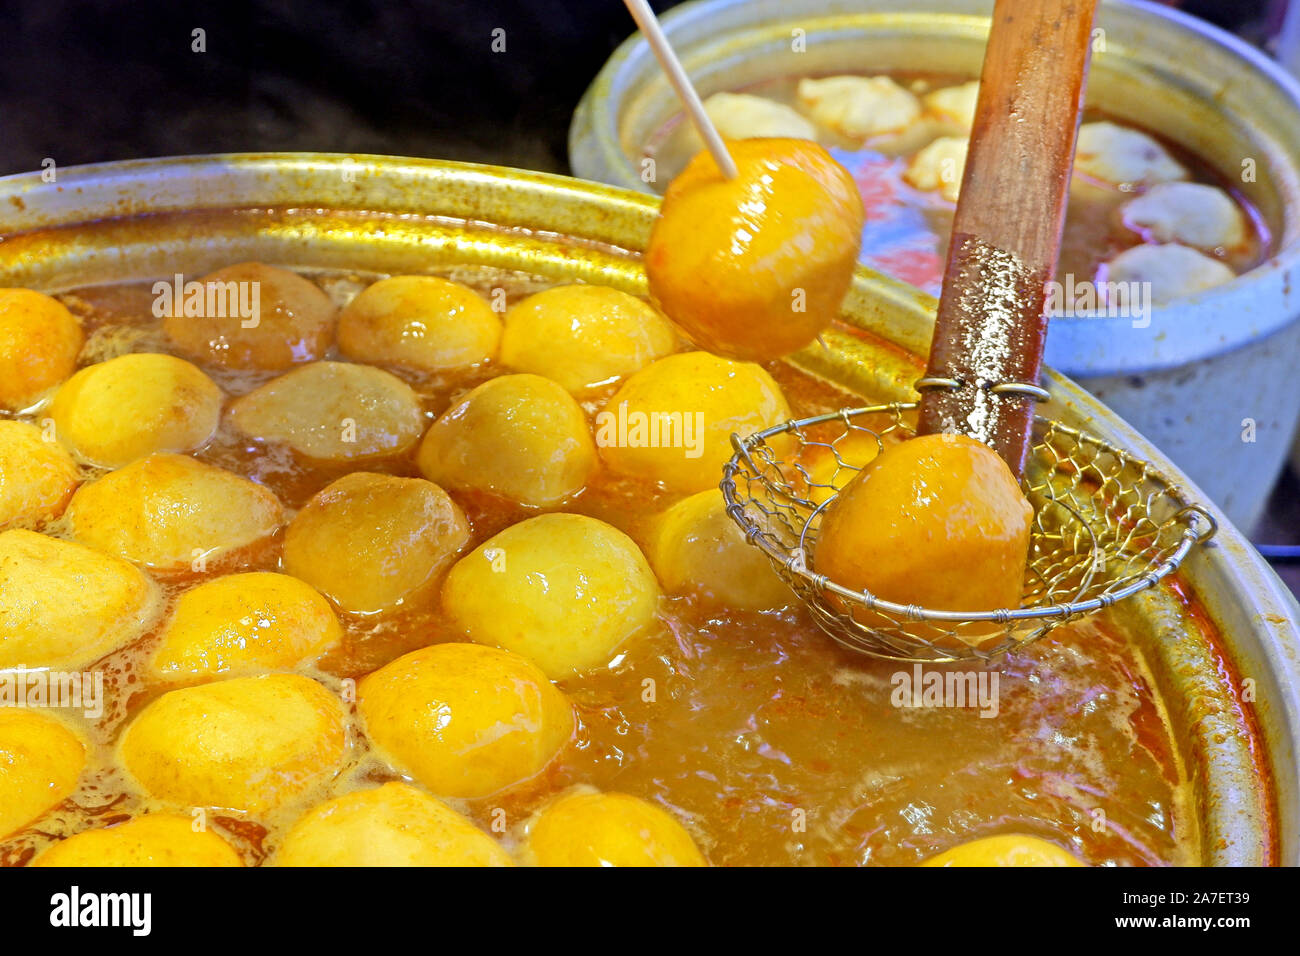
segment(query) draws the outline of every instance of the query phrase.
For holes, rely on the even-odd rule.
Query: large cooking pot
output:
[[[644,294],[645,281],[639,258],[658,206],[652,197],[549,175],[423,160],[292,154],[245,155],[128,162],[61,170],[55,183],[34,174],[0,179],[0,283],[55,292],[86,284],[202,272],[237,260],[254,259],[302,268],[375,272],[424,271],[459,264],[515,269],[551,280],[589,280]],[[1211,508],[1223,527],[1211,545],[1197,550],[1174,580],[1133,600],[1125,612],[1143,647],[1190,774],[1206,862],[1221,864],[1300,863],[1300,799],[1297,748],[1300,743],[1300,609],[1240,533]],[[907,397],[930,337],[934,301],[910,288],[860,268],[844,306],[845,328],[827,332],[827,345],[793,356],[795,364],[877,400]],[[1045,412],[1151,460],[1177,480],[1185,480],[1155,448],[1079,387],[1049,371],[1044,380],[1053,397]],[[1240,703],[1241,685],[1250,678],[1254,703]]]
[[[1300,356],[1300,287],[1290,277],[1300,261],[1300,85],[1273,62],[1235,37],[1186,15],[1154,4],[1106,2],[1099,9],[1087,102],[1114,117],[1160,133],[1204,159],[1254,203],[1272,228],[1278,251],[1268,262],[1226,285],[1154,310],[1148,328],[1134,328],[1131,318],[1054,318],[1046,360],[1084,385],[1178,462],[1244,530],[1252,530],[1283,463],[1300,415],[1300,391],[1290,379]],[[703,95],[788,75],[900,70],[979,76],[993,0],[703,0],[676,8],[664,18],[665,29]],[[634,35],[607,62],[576,110],[570,133],[570,163],[577,176],[648,191],[640,163],[645,142],[680,108],[644,40]]]

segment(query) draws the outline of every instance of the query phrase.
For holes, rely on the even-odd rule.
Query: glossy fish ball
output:
[[[404,382],[390,373],[370,366],[335,362],[317,362],[295,369],[233,401],[228,419],[240,433],[267,442],[287,445],[305,457],[323,461],[346,461],[404,453],[418,442],[426,427],[418,395]]]
[[[173,314],[165,315],[162,328],[177,350],[201,363],[231,369],[283,370],[322,358],[333,342],[336,307],[328,295],[312,282],[288,270],[255,262],[227,266],[197,280],[204,290],[201,315],[186,314],[173,303]],[[254,314],[243,315],[245,303]]]
[[[80,487],[67,508],[67,518],[74,537],[87,545],[151,568],[174,570],[193,567],[195,562],[221,558],[268,539],[283,523],[282,507],[273,492],[238,475],[182,455],[157,452]]]
[[[777,101],[754,95],[718,92],[703,100],[704,109],[722,137],[729,139],[739,139],[761,137],[773,137],[816,140],[817,134],[815,125],[793,108]]]
[[[61,440],[80,457],[96,465],[115,468],[157,451],[187,452],[207,444],[218,426],[223,400],[222,390],[197,367],[179,358],[161,354],[128,354],[84,368],[71,377],[57,392],[49,411]]]
[[[800,492],[816,505],[820,505],[846,486],[862,469],[880,453],[881,447],[875,436],[865,431],[854,429],[836,437],[832,443],[810,443],[803,448],[791,472],[791,477],[801,485]]]
[[[274,858],[275,865],[287,867],[430,867],[513,866],[512,860],[495,840],[475,826],[472,822],[442,802],[405,783],[390,782],[374,788],[355,791],[320,804],[296,822],[288,832]]]
[[[839,312],[856,266],[864,218],[862,202],[852,177],[821,146],[803,139],[734,140],[728,147],[739,172],[734,179],[725,178],[708,152],[698,154],[669,186],[646,248],[645,263],[650,291],[656,304],[701,348],[738,359],[769,361],[811,344]]]
[[[619,379],[676,350],[677,336],[671,323],[644,301],[613,288],[590,285],[557,286],[535,294],[513,306],[507,314],[500,359],[509,368],[550,378],[574,394]]]
[[[1127,227],[1149,239],[1162,243],[1175,242],[1208,250],[1219,248],[1230,249],[1240,245],[1246,240],[1247,230],[1245,216],[1230,196],[1220,188],[1192,182],[1171,182],[1158,184],[1122,206],[1121,217]]]
[[[1188,172],[1156,139],[1140,131],[1104,121],[1081,124],[1078,135],[1074,171],[1101,183],[1123,187],[1145,186],[1188,178]]]
[[[24,828],[64,801],[75,791],[86,762],[85,748],[78,736],[59,720],[43,713],[0,706],[0,840]]]
[[[547,805],[531,822],[523,851],[528,860],[539,867],[702,867],[708,864],[689,833],[673,816],[651,803],[626,794],[594,792],[583,789],[562,796]]]
[[[0,409],[19,411],[31,406],[46,392],[59,384],[72,374],[85,337],[79,323],[63,304],[46,295],[28,289],[0,288]]]
[[[36,857],[30,865],[36,867],[240,867],[244,864],[235,849],[219,835],[207,829],[196,830],[193,818],[181,814],[151,813],[112,826],[83,831],[53,845]]]
[[[783,607],[793,602],[794,595],[773,569],[763,552],[748,543],[743,532],[727,514],[721,491],[706,490],[679,501],[653,520],[646,553],[660,582],[669,593],[694,593],[732,608],[747,610],[765,610]]]
[[[1159,245],[1138,245],[1126,250],[1105,264],[1099,272],[1099,278],[1106,283],[1129,284],[1135,283],[1148,288],[1151,304],[1159,305],[1196,294],[1232,281],[1236,275],[1227,265],[1196,250],[1176,243]]]
[[[138,637],[155,617],[159,606],[159,593],[147,576],[125,561],[78,544],[19,529],[0,533],[0,669],[18,667],[63,669],[81,667]]]
[[[162,632],[151,666],[154,673],[165,679],[209,678],[262,670],[287,669],[313,660],[342,640],[342,629],[328,601],[304,581],[285,575],[262,571],[228,575],[199,585],[182,594]]]
[[[501,336],[501,321],[481,295],[462,284],[431,276],[397,276],[377,281],[362,291],[343,309],[338,322],[338,344],[343,354],[357,361],[429,371],[467,369],[495,359]]]
[[[747,436],[791,418],[790,409],[778,385],[765,370],[756,364],[733,361],[700,351],[667,356],[630,377],[610,399],[596,421],[596,438],[604,464],[619,474],[659,483],[678,493],[691,493],[717,487],[722,478],[722,466],[732,456],[731,433]],[[787,443],[778,438],[772,444],[784,448]]]
[[[46,433],[35,425],[3,419],[0,423],[0,532],[13,527],[33,528],[62,514],[80,480],[76,461],[54,440],[46,440]]]
[[[284,538],[283,569],[313,586],[343,609],[355,613],[370,613],[390,609],[422,595],[457,557],[469,540],[469,525],[462,511],[440,486],[421,479],[357,472],[337,480],[318,493],[292,520]]]
[[[930,867],[1079,867],[1087,865],[1073,855],[1055,844],[1040,838],[1018,834],[1009,834],[977,839],[957,846],[924,861],[919,865]]]
[[[798,99],[817,122],[850,139],[864,139],[872,136],[904,129],[921,115],[921,103],[916,96],[889,77],[834,76],[822,79],[801,79],[798,86]]]
[[[813,569],[850,590],[866,590],[889,601],[939,610],[980,611],[1019,607],[1026,569],[1033,512],[1006,463],[986,445],[966,436],[941,434],[916,437],[887,449],[869,463],[826,508],[819,528],[813,559]]]
[[[904,179],[911,185],[920,190],[938,192],[951,203],[958,200],[967,154],[967,140],[957,137],[939,137],[922,149],[913,157],[904,173]]]
[[[506,648],[530,660],[555,680],[605,664],[625,641],[654,622],[660,591],[655,577],[638,546],[621,531],[597,519],[573,514],[545,514],[508,527],[455,564],[442,587],[442,607],[450,620],[475,642]]]
[[[156,799],[188,807],[215,807],[258,814],[268,811],[331,779],[339,770],[345,754],[346,738],[343,708],[338,698],[319,683],[301,675],[279,673],[253,677],[234,678],[170,691],[148,704],[127,728],[118,747],[123,767]]]
[[[979,89],[979,81],[970,81],[966,83],[941,88],[926,94],[922,99],[925,108],[931,113],[968,131],[972,128],[977,104]]]
[[[358,707],[368,738],[393,765],[440,796],[468,798],[485,796],[539,774],[569,740],[575,727],[572,705],[535,665],[515,653],[474,644],[436,644],[402,656],[363,679],[358,686]]]
[[[587,420],[580,406],[562,386],[538,375],[518,374],[496,377],[471,390],[435,421],[422,441],[417,458],[421,472],[432,481],[454,491],[482,491],[536,507],[553,506],[584,489],[597,465],[597,456]]]

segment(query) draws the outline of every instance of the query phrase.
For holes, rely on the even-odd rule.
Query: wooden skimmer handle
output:
[[[995,6],[926,376],[917,384],[922,393],[920,432],[960,432],[987,442],[1020,476],[1027,455],[1046,328],[1047,285],[1056,269],[1092,36],[1096,0],[997,0]]]

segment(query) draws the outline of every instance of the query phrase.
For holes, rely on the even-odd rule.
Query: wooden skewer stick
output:
[[[738,175],[737,168],[713,122],[707,115],[699,96],[680,61],[664,34],[656,16],[645,0],[624,0],[626,7],[645,37],[680,99],[687,113],[724,176],[730,180]]]
[[[982,440],[1000,454],[1018,477],[1022,472],[1030,444],[1034,402],[1046,332],[1047,285],[1056,271],[1091,42],[1091,31],[1097,0],[996,0],[974,121],[953,229],[926,377],[922,382],[921,432],[960,432]]]

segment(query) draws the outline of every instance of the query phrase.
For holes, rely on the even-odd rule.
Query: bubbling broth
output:
[[[856,656],[833,643],[800,607],[745,612],[709,604],[696,596],[663,596],[654,626],[620,646],[610,664],[556,681],[577,707],[574,736],[540,774],[489,796],[447,800],[513,851],[521,823],[557,793],[575,784],[632,794],[666,809],[687,828],[710,863],[796,865],[911,864],[977,836],[1016,831],[1052,840],[1093,865],[1195,864],[1202,857],[1189,786],[1151,675],[1133,635],[1107,615],[1071,625],[989,669],[899,664]],[[299,669],[345,700],[348,752],[340,771],[276,808],[260,815],[203,807],[206,820],[252,865],[268,860],[295,819],[323,800],[401,777],[370,748],[353,704],[359,679],[412,650],[466,639],[430,598],[377,614],[339,614],[344,640],[313,665]],[[0,845],[3,863],[20,866],[63,837],[153,811],[198,812],[146,796],[117,762],[123,728],[169,688],[145,666],[158,645],[164,614],[146,635],[87,668],[105,673],[105,711],[97,720],[69,714],[88,741],[88,766],[73,797]],[[226,415],[214,438],[195,454],[199,460],[252,479],[277,494],[289,518],[325,486],[352,470],[418,477],[414,451],[355,464],[322,464],[234,432]],[[90,336],[86,354],[98,362],[127,351],[168,351],[148,282],[89,287],[61,296]],[[649,519],[676,499],[657,486],[604,471],[561,510],[596,517],[642,541]],[[488,364],[465,374],[424,375],[393,369],[415,389],[427,422],[499,370]],[[538,510],[479,493],[452,493],[471,525],[470,549]],[[770,367],[797,416],[858,403],[854,397],[780,363]],[[546,285],[532,276],[462,268],[451,276],[484,294],[503,287],[512,303]],[[203,569],[153,573],[170,608],[186,590],[235,569],[219,559]],[[268,381],[275,373],[210,370],[230,401]],[[281,569],[283,532],[268,544],[240,554],[237,571]],[[324,274],[312,278],[342,304],[376,276]],[[972,691],[970,700],[924,697],[925,676],[938,674]],[[615,390],[611,385],[583,396],[582,409],[591,419]],[[66,524],[55,521],[45,533],[67,537]]]

